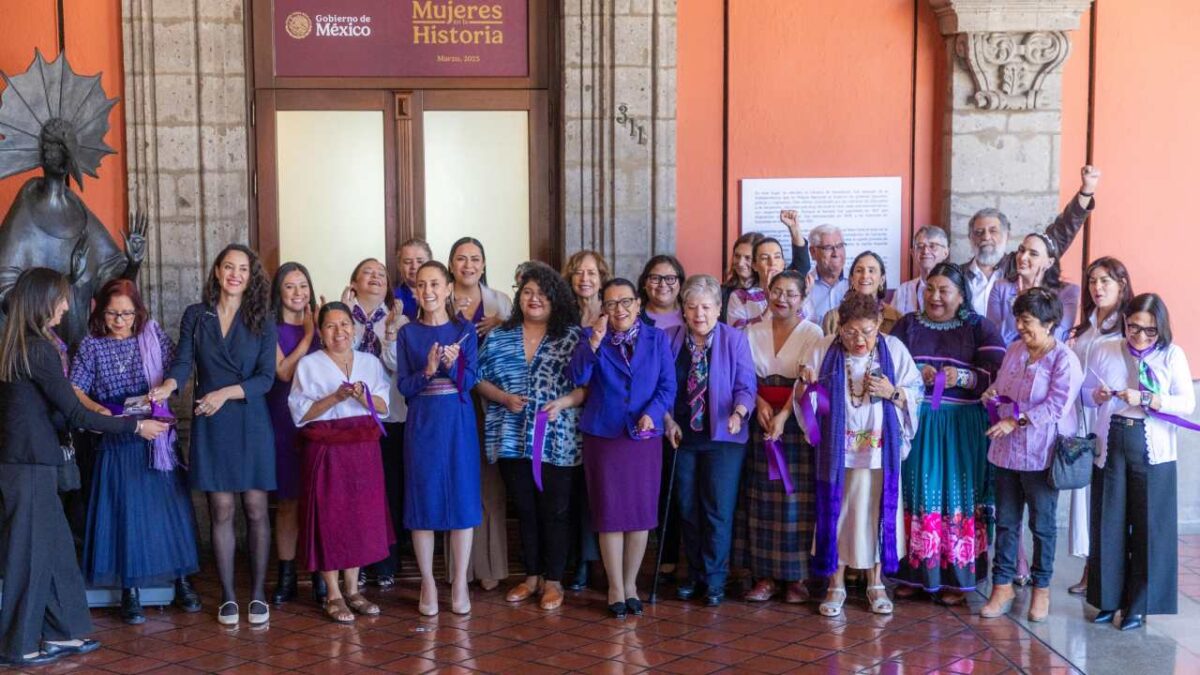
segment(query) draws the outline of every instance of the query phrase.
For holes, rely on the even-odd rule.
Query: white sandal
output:
[[[867,586],[867,593],[871,611],[876,614],[887,615],[893,614],[894,606],[887,594],[887,588],[883,585]],[[882,597],[878,597],[873,600],[870,597],[870,591],[882,591]]]
[[[237,625],[240,619],[240,610],[236,601],[226,601],[219,606],[217,614],[217,619],[220,624],[228,626]],[[224,614],[223,609],[230,605],[234,606],[234,612],[230,614]]]
[[[826,598],[819,606],[820,614],[827,617],[836,617],[841,615],[843,606],[847,597],[846,589],[843,587],[830,587],[827,592]]]

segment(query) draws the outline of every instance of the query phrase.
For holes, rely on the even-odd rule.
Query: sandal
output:
[[[744,596],[744,599],[749,602],[764,602],[769,600],[778,593],[778,589],[773,579],[763,579],[758,581],[751,591]]]
[[[356,619],[354,614],[347,606],[346,601],[341,597],[327,599],[324,605],[324,614],[333,621],[340,624],[347,624],[354,623]]]
[[[259,600],[252,600],[248,606],[248,622],[252,625],[262,625],[268,623],[270,618],[270,607],[266,602]],[[259,612],[255,612],[255,605],[261,606],[263,611]]]
[[[220,624],[228,626],[237,625],[240,618],[239,616],[240,610],[236,601],[226,601],[219,606],[217,615],[217,619]],[[231,605],[233,609],[232,613],[226,614],[224,610]]]
[[[356,613],[368,616],[376,616],[380,614],[381,610],[379,606],[371,602],[360,593],[355,593],[346,598],[348,606]]]
[[[847,596],[846,591],[844,587],[830,587],[827,592],[826,598],[819,606],[819,610],[822,615],[828,617],[836,617],[840,615]]]
[[[892,614],[894,610],[894,606],[887,594],[887,588],[883,585],[876,585],[872,586],[868,586],[866,590],[871,611],[876,614],[887,615]],[[879,597],[871,598],[871,591],[881,592]]]

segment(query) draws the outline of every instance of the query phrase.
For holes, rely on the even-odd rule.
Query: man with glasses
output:
[[[920,272],[918,276],[901,284],[892,301],[893,307],[902,314],[906,314],[923,310],[925,281],[932,269],[949,257],[949,242],[945,230],[935,225],[924,225],[915,233],[912,254],[918,265]]]
[[[846,259],[844,238],[840,229],[834,225],[823,224],[813,228],[809,236],[811,257],[815,264],[816,277],[804,306],[804,315],[811,320],[819,322],[829,311],[839,306],[848,289],[849,285],[844,270]]]
[[[974,257],[963,266],[972,294],[973,304],[978,314],[986,315],[989,295],[996,281],[1002,277],[1009,277],[1015,275],[1016,261],[1012,253],[1006,252],[1011,225],[1006,215],[996,208],[986,208],[977,212],[969,221],[968,233]],[[1101,176],[1100,169],[1086,164],[1081,170],[1081,188],[1052,224],[1045,229],[1044,235],[1053,241],[1057,250],[1065,253],[1095,206],[1094,194]]]

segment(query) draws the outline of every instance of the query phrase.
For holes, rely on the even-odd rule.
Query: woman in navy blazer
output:
[[[661,440],[665,417],[675,398],[676,385],[671,350],[664,332],[639,321],[640,304],[634,284],[619,277],[604,284],[601,291],[603,314],[593,327],[586,328],[570,364],[571,376],[578,386],[588,386],[588,395],[579,424],[584,436],[583,461],[594,530],[599,533],[602,556],[609,581],[609,609],[618,619],[629,613],[642,614],[642,604],[637,594],[636,576],[644,556],[649,530],[657,526],[657,509],[662,461]]]
[[[270,309],[270,283],[256,253],[244,245],[230,244],[217,256],[204,291],[204,302],[189,306],[183,315],[177,352],[162,384],[149,392],[150,399],[162,402],[186,382],[195,368],[194,402],[195,408],[191,427],[190,474],[192,488],[207,492],[214,552],[223,595],[217,619],[224,625],[237,625],[240,612],[234,596],[234,561],[237,541],[234,528],[235,496],[240,493],[248,527],[249,549],[252,563],[251,598],[247,614],[250,624],[264,624],[270,618],[264,587],[271,542],[267,493],[276,488],[273,433],[265,397],[274,382],[277,335]]]
[[[717,606],[723,601],[739,482],[748,434],[747,415],[754,408],[757,390],[756,375],[746,334],[717,321],[721,308],[721,285],[711,275],[696,275],[688,279],[681,292],[685,325],[666,330],[673,354],[677,397],[665,423],[667,439],[677,450],[675,495],[682,526],[682,536],[688,562],[688,577],[676,589],[680,599],[687,600],[702,586],[708,606]]]

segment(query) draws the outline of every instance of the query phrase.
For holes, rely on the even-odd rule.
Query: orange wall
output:
[[[102,86],[108,97],[123,96],[120,0],[65,0],[63,16],[68,57],[75,72],[85,75],[103,71]],[[58,28],[57,3],[53,0],[0,0],[0,69],[11,75],[23,72],[32,61],[35,48],[40,50],[49,61],[58,55]],[[108,156],[100,163],[98,180],[85,176],[82,196],[86,204],[120,241],[127,217],[123,104],[118,103],[110,114],[110,130],[105,140],[118,154]],[[28,172],[0,180],[0,217],[7,211],[21,185],[38,172]]]

